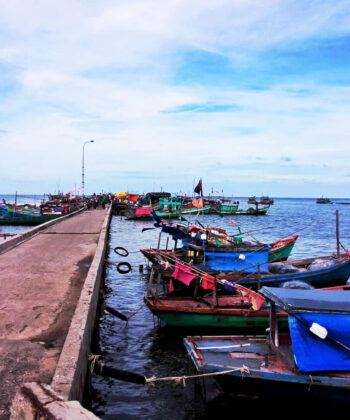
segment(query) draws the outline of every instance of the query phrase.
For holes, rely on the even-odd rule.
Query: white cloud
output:
[[[93,154],[88,166],[91,176],[95,177],[94,189],[98,190],[107,174],[126,172],[132,167],[146,174],[166,174],[170,171],[192,177],[200,166],[202,171],[217,161],[234,168],[220,172],[223,177],[233,173],[235,164],[250,163],[252,156],[260,156],[275,168],[272,175],[268,166],[255,170],[252,164],[245,172],[264,179],[300,180],[304,174],[288,172],[279,177],[277,164],[283,155],[290,157],[294,163],[314,171],[310,178],[324,178],[318,166],[330,160],[332,173],[344,172],[347,164],[349,129],[346,122],[350,111],[349,88],[324,86],[317,83],[281,84],[257,92],[227,85],[207,86],[194,82],[181,86],[172,83],[179,54],[195,48],[231,57],[236,64],[247,66],[252,63],[251,50],[263,52],[266,47],[293,41],[349,32],[348,1],[318,1],[308,2],[269,0],[263,2],[255,0],[196,0],[189,2],[184,0],[91,1],[0,0],[1,13],[0,62],[14,70],[9,72],[14,87],[5,86],[0,103],[1,152],[3,160],[16,169],[16,176],[30,173],[33,178],[46,177],[54,183],[63,166],[62,178],[67,184],[79,183],[80,173],[81,145],[87,139],[94,138],[97,142],[86,152]],[[233,105],[239,107],[239,111],[219,113],[168,112],[194,104]],[[335,138],[337,142],[337,149],[332,143]]]

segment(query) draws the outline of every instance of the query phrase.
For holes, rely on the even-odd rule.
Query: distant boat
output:
[[[275,201],[268,196],[261,196],[260,199],[260,204],[268,205],[272,205],[274,202]]]
[[[331,200],[330,199],[321,197],[322,198],[318,198],[316,201],[317,204],[332,204]]]
[[[259,204],[268,205],[272,205],[274,202],[275,201],[268,196],[261,196],[259,201],[255,196],[252,196],[248,198],[248,204],[255,204],[255,205]]]

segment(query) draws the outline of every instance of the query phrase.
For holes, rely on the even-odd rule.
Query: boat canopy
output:
[[[327,371],[350,371],[350,293],[343,291],[301,290],[263,287],[260,291],[267,299],[274,302],[289,314],[289,323],[290,335],[296,364],[299,370],[304,372]]]
[[[334,312],[350,314],[350,293],[342,290],[312,290],[292,289],[269,287],[263,287],[259,292],[265,296],[269,300],[274,302],[283,309],[288,312],[316,312],[318,313],[323,312],[327,313]]]

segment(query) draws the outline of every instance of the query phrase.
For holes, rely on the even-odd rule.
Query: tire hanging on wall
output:
[[[131,265],[127,262],[122,262],[117,265],[117,271],[121,274],[125,274],[129,273],[132,269]],[[126,268],[123,268],[124,267]]]
[[[118,246],[120,247],[115,247],[114,250],[115,253],[120,256],[126,257],[130,254],[129,253],[125,248]]]

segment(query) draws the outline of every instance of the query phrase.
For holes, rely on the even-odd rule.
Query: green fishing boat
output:
[[[190,297],[161,297],[149,296],[144,298],[145,303],[152,313],[167,325],[174,327],[203,327],[208,328],[253,329],[266,329],[269,325],[269,309],[266,305],[254,310],[251,300],[240,295],[238,296],[218,296],[216,306],[213,306],[213,297],[204,297],[195,299]],[[288,324],[288,319],[285,313],[279,313],[279,328],[286,328]]]
[[[230,200],[224,199],[223,201],[217,204],[216,209],[216,213],[220,214],[221,215],[231,215],[236,214],[236,213],[238,210],[239,202],[230,202]]]
[[[183,207],[180,211],[182,212],[180,213],[186,215],[193,214],[199,214],[197,213],[204,214],[208,214],[211,212],[212,208],[211,206],[205,206],[202,208],[191,207],[189,208]]]
[[[30,216],[32,215],[21,217],[0,217],[0,225],[38,225],[52,220],[62,216],[62,214],[57,214],[55,215],[36,215]]]
[[[253,216],[266,215],[267,212],[269,208],[270,207],[258,208],[255,209],[251,207],[245,210],[241,209],[242,210],[237,210],[234,212],[227,212],[219,210],[218,210],[215,212],[221,216],[230,215],[242,215]]]
[[[291,238],[285,239],[277,241],[271,244],[271,248],[269,252],[268,259],[269,262],[286,261],[291,253],[295,243],[298,238],[298,235],[295,235]]]

